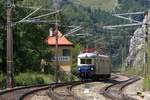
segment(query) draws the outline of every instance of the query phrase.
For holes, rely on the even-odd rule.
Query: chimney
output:
[[[49,30],[49,36],[53,36],[53,29],[51,27]]]

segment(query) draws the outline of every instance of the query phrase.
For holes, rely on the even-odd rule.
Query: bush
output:
[[[33,85],[44,84],[48,84],[53,82],[52,77],[53,79],[53,76],[49,74],[43,74],[32,72],[27,72],[25,73],[21,73],[15,76],[14,81],[15,79],[15,86],[24,86]],[[6,88],[6,81],[4,75],[0,73],[0,89],[2,89]]]
[[[126,72],[125,73],[129,75],[134,75],[143,76],[143,71],[142,67],[133,67],[126,69]]]
[[[6,81],[3,74],[0,73],[0,89],[2,89],[6,87]]]
[[[15,85],[18,86],[24,86],[31,85],[44,84],[44,79],[42,77],[35,73],[34,74],[30,73],[23,73],[19,74],[19,75],[15,77]]]
[[[146,77],[144,79],[144,90],[150,90],[150,75]]]
[[[72,74],[77,76],[78,74],[78,70],[77,63],[74,63],[72,67]]]

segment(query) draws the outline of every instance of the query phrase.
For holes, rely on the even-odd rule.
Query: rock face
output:
[[[138,28],[134,33],[134,35],[131,39],[130,42],[129,53],[127,59],[127,65],[130,66],[136,66],[142,63],[143,63],[144,59],[143,61],[144,55],[144,45],[145,41],[144,40],[146,39],[143,38],[144,34],[142,30],[144,30],[142,28]]]
[[[143,66],[144,60],[144,54],[145,40],[146,35],[145,34],[145,27],[144,23],[148,22],[149,25],[150,23],[150,14],[149,12],[149,16],[145,17],[144,21],[143,19],[143,24],[141,28],[139,28],[135,31],[133,36],[130,41],[129,53],[127,59],[127,66],[133,67],[142,66]]]

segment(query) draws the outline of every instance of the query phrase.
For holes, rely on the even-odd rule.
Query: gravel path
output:
[[[129,85],[124,88],[124,94],[125,94],[129,96],[138,100],[150,100],[150,99],[142,99],[139,95],[138,97],[137,92],[142,92],[143,90],[143,79],[142,79],[138,81],[133,84]]]
[[[86,100],[106,100],[104,96],[101,94],[100,95],[100,90],[107,86],[111,85],[111,83],[96,82],[91,82],[93,83],[88,83],[73,87],[72,91],[78,96],[82,98],[83,96],[85,100],[86,97]]]
[[[54,89],[54,92],[58,94],[59,97],[60,95],[60,100],[75,100],[73,96],[70,94],[68,88],[72,85],[66,85],[68,86],[64,86]]]
[[[0,100],[17,100],[24,94],[28,92],[32,91],[36,89],[40,88],[42,87],[30,87],[32,88],[28,88],[15,90],[12,92],[12,91],[4,93],[5,94],[0,95]]]
[[[119,74],[116,74],[114,75],[118,77],[114,79],[117,81],[125,81],[129,79],[129,77]]]
[[[107,99],[103,96],[102,92],[104,92],[100,90],[102,90],[106,87],[111,85],[114,83],[109,82],[105,83],[107,82],[91,82],[93,83],[89,83],[80,85],[73,87],[72,91],[78,96],[82,98],[84,97],[85,100],[105,100]],[[126,76],[125,76],[117,74],[118,75],[114,75],[118,77],[113,80],[120,82],[118,81],[124,81],[130,79]]]
[[[144,98],[142,98],[136,94],[138,93],[136,92],[142,92],[143,90],[143,79],[142,79],[138,81],[133,84],[132,84],[128,86],[124,89],[124,93],[131,97],[136,99],[139,100],[150,100],[150,92],[143,92]]]
[[[42,90],[44,91],[40,91],[28,96],[27,99],[24,100],[52,100],[48,95],[49,90]]]

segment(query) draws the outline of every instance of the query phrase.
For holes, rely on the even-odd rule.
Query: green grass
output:
[[[150,75],[149,75],[145,77],[144,80],[144,90],[150,90]]]
[[[111,12],[109,11],[111,11],[117,6],[118,2],[118,0],[74,0],[72,1],[77,2],[78,1],[81,5],[86,6],[88,6],[95,9],[95,8],[98,9],[96,8],[100,9],[99,8],[102,10]]]
[[[21,73],[15,76],[15,86],[26,86],[30,85],[45,84],[49,84],[54,82],[53,77],[51,74],[43,74],[34,72],[30,73],[32,72],[24,72],[26,73]],[[0,89],[2,89],[6,87],[6,80],[4,79],[4,75],[0,73]]]
[[[150,46],[150,41],[148,43],[148,67],[149,71],[148,69],[148,74],[144,79],[144,89],[146,90],[150,90],[150,48],[149,44]],[[148,39],[150,40],[150,38]]]
[[[15,82],[18,87],[19,84],[19,86],[24,85],[28,85],[43,84],[48,84],[53,82],[53,76],[49,74],[44,74],[38,73],[32,72],[34,73],[28,72],[24,73],[21,73],[16,76],[15,77]]]
[[[134,67],[126,69],[125,74],[132,75],[143,76],[143,71],[142,67]]]
[[[48,74],[44,75],[46,74],[40,74],[39,76],[43,78],[45,84],[48,84],[54,82],[53,77],[52,75]]]
[[[15,76],[14,81],[15,79],[15,86],[27,86],[32,85],[45,84],[49,84],[54,82],[54,76],[50,74],[45,74],[34,72],[27,72],[23,73],[20,73],[16,75]],[[0,73],[0,89],[6,88],[6,80],[4,79],[4,75]],[[63,75],[63,79],[62,82],[66,82],[68,80],[68,76],[67,75]],[[80,80],[75,76],[73,75],[71,80],[73,81],[74,80]]]
[[[0,75],[0,89],[1,89],[5,88],[5,84],[6,84],[4,77],[4,76],[1,72]]]

